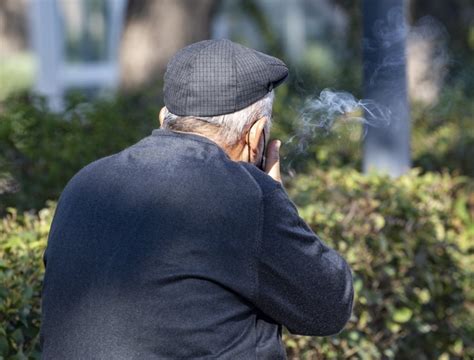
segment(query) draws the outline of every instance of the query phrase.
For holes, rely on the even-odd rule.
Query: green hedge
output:
[[[474,357],[473,275],[474,203],[471,185],[465,179],[454,178],[447,174],[419,174],[415,171],[396,180],[378,176],[364,176],[350,169],[324,171],[317,170],[310,175],[296,177],[287,187],[301,214],[323,240],[340,251],[350,263],[355,275],[356,298],[353,316],[346,329],[339,336],[318,338],[284,335],[289,357],[293,359],[352,359],[470,359]],[[52,205],[35,215],[25,213],[20,215],[11,209],[0,225],[0,348],[0,357],[13,358],[38,357],[38,342],[40,283],[43,269],[41,259],[54,206]]]
[[[334,170],[327,172],[317,170],[310,176],[298,177],[289,191],[300,209],[300,213],[318,234],[329,244],[341,252],[350,263],[355,275],[356,298],[353,316],[347,328],[340,336],[321,339],[287,336],[286,342],[290,353],[297,358],[305,358],[420,359],[457,358],[470,359],[474,357],[473,275],[474,203],[471,184],[461,178],[454,178],[446,174],[427,173],[421,177],[417,170],[396,180],[378,176],[365,176],[353,170]]]
[[[19,215],[15,209],[10,208],[8,214],[0,223],[0,359],[40,359],[38,334],[40,323],[40,298],[41,282],[44,270],[42,258],[54,210],[52,205],[44,209],[37,214],[25,213]]]

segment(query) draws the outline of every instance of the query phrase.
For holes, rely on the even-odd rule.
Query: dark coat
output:
[[[244,162],[233,162],[214,141],[198,135],[155,129],[152,134],[127,149],[89,164],[73,177],[61,195],[51,228],[45,258],[46,269],[42,298],[41,341],[44,359],[284,359],[285,353],[281,338],[281,325],[296,334],[324,336],[339,333],[350,317],[353,299],[352,272],[342,257],[323,243],[299,216],[296,208],[281,185],[255,166]]]

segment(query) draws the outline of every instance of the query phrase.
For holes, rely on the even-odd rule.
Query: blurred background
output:
[[[40,291],[43,268],[41,259],[57,199],[67,182],[82,166],[132,145],[158,127],[157,113],[162,106],[163,73],[171,56],[184,45],[210,38],[226,38],[283,59],[291,69],[288,81],[276,90],[272,137],[283,139],[282,156],[285,185],[304,219],[323,240],[343,254],[354,271],[356,298],[353,317],[341,335],[322,339],[284,334],[289,359],[474,359],[474,261],[474,3],[470,0],[433,1],[423,0],[220,0],[4,0],[0,1],[0,229],[0,359],[22,359],[39,358],[38,340]],[[311,112],[311,105],[320,104],[320,94],[323,89],[346,92],[344,96],[373,100],[392,111],[390,126],[378,129],[363,121],[346,121],[345,113],[336,111],[330,127],[315,126],[321,113]]]

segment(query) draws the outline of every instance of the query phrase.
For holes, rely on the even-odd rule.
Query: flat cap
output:
[[[215,116],[231,113],[242,109],[262,98],[269,92],[284,81],[288,75],[288,68],[284,62],[276,58],[238,44],[226,39],[200,41],[185,47],[177,52],[168,63],[164,78],[164,101],[165,105],[171,113],[181,116]]]

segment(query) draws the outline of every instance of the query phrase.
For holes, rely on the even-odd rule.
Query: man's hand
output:
[[[265,172],[275,180],[282,183],[280,171],[280,162],[279,151],[281,144],[281,140],[272,140],[267,147],[266,156]]]

